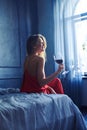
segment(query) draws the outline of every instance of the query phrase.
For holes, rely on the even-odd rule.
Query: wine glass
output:
[[[54,55],[54,61],[59,64],[62,64],[63,63],[63,59],[61,55],[59,53],[58,55]]]
[[[63,64],[63,58],[61,54],[58,54],[53,56],[54,60],[57,64]],[[67,70],[63,70],[62,75],[65,75],[69,73],[69,71]]]

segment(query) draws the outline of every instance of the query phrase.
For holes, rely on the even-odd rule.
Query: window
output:
[[[76,41],[77,47],[78,61],[81,66],[80,67],[83,74],[86,73],[87,75],[87,1],[85,0],[79,0],[79,1],[76,7],[74,12],[74,16],[73,18],[75,22],[75,27]]]

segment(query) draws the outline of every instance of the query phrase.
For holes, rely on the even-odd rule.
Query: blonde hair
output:
[[[34,48],[37,43],[38,38],[41,38],[42,39],[44,44],[44,48],[46,49],[47,45],[46,39],[43,35],[39,34],[33,34],[35,35],[31,35],[27,40],[27,47],[26,45],[27,50],[27,54],[30,55],[34,52]],[[38,55],[44,58],[46,61],[46,51],[42,52]]]

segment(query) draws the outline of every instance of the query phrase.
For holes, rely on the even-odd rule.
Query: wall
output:
[[[0,0],[0,86],[1,88],[14,87],[16,88],[21,86],[23,70],[23,65],[26,53],[26,42],[27,36],[33,33],[37,33],[38,24],[37,23],[37,4],[35,0],[7,0]]]
[[[28,36],[32,34],[38,33],[38,20],[37,7],[37,0],[23,0],[26,1],[26,7],[25,5],[26,11],[25,16],[26,14],[26,20],[27,32]],[[21,0],[20,1],[21,3]]]
[[[54,20],[53,15],[53,4],[51,0],[38,0],[37,3],[38,1],[37,5],[38,3],[38,33],[40,33],[44,35],[46,37],[47,41],[47,55],[46,70],[46,74],[48,75],[53,72],[54,72],[54,63],[53,59],[54,49],[54,22],[53,18]]]

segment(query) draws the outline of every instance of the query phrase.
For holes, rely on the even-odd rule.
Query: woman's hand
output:
[[[52,89],[49,85],[48,89],[50,90],[51,94],[56,94],[56,93],[53,88]]]
[[[59,74],[64,68],[64,65],[63,64],[59,64],[58,68],[57,72],[58,71]]]

